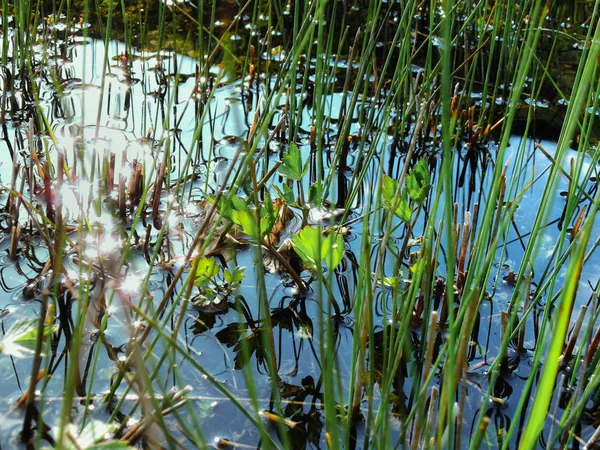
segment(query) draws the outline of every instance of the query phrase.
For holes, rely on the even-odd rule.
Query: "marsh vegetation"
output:
[[[597,448],[600,435],[600,345],[598,186],[600,2],[487,1],[466,2],[274,0],[230,1],[105,2],[1,0],[0,206],[0,374],[1,448],[115,449],[128,448],[403,448],[410,449],[463,448]]]

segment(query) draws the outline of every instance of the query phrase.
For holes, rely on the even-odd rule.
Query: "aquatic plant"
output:
[[[592,447],[598,439],[600,352],[597,258],[598,160],[598,2],[575,4],[572,11],[548,2],[344,2],[308,1],[226,3],[198,1],[133,4],[126,2],[2,3],[2,147],[11,160],[0,167],[4,208],[0,219],[6,255],[0,262],[3,338],[0,342],[0,369],[6,377],[6,424],[0,433],[1,444],[31,448],[228,447],[431,448]],[[570,71],[554,61],[571,52]]]

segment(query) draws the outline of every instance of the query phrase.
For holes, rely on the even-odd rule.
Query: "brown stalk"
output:
[[[9,251],[9,255],[8,255],[11,260],[15,260],[17,256],[18,247],[18,243],[21,235],[22,230],[20,224],[16,223],[18,224],[12,226],[11,233]]]
[[[560,358],[562,364],[566,364],[571,359],[576,342],[579,336],[580,331],[588,308],[587,305],[582,305],[575,323],[568,343],[563,353]]]
[[[586,357],[586,364],[588,365],[591,363],[594,356],[600,344],[600,327],[598,327],[590,344],[588,350]]]
[[[459,273],[464,273],[466,256],[467,249],[471,231],[471,215],[469,211],[466,211],[465,216],[463,227],[463,233],[462,237],[461,248],[458,267]]]
[[[425,439],[427,436],[431,436],[436,420],[436,415],[438,411],[439,391],[439,387],[433,386],[431,393],[430,402],[427,415],[427,420],[425,430]],[[423,441],[423,448],[436,448],[435,440],[435,436],[432,436],[428,443]]]
[[[126,178],[122,173],[119,178],[118,202],[119,215],[123,218],[126,216],[126,189],[125,184]]]
[[[116,156],[114,152],[111,152],[108,166],[107,179],[107,190],[109,195],[111,194],[114,188],[114,184],[115,164]]]
[[[152,211],[151,213],[153,218],[156,218],[158,216],[160,204],[160,200],[165,172],[165,167],[162,163],[158,163],[157,170],[157,174],[154,187],[152,207]]]

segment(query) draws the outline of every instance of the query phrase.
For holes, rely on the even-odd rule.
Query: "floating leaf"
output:
[[[29,354],[33,354],[36,345],[38,333],[37,330],[39,318],[23,318],[14,322],[6,333],[4,337],[0,342],[0,354],[9,355],[18,358],[22,358]],[[44,330],[45,338],[52,332],[54,328],[50,326],[46,326]]]

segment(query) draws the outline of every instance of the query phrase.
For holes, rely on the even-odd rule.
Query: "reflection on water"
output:
[[[2,330],[19,317],[36,316],[43,291],[52,282],[52,269],[46,262],[57,243],[47,242],[35,228],[44,224],[32,218],[40,212],[50,219],[63,221],[68,232],[64,262],[64,279],[56,299],[56,318],[62,327],[53,338],[46,370],[52,375],[44,389],[47,426],[55,426],[52,413],[58,412],[67,368],[76,363],[80,374],[76,391],[81,397],[91,392],[97,407],[125,361],[128,339],[147,325],[130,311],[132,303],[152,313],[165,296],[205,220],[210,198],[224,182],[224,175],[238,154],[245,155],[247,137],[265,85],[229,79],[219,67],[210,71],[210,80],[199,75],[195,59],[167,52],[128,55],[123,43],[78,39],[67,49],[46,48],[47,78],[40,80],[40,109],[49,120],[51,135],[33,129],[26,112],[33,107],[18,90],[9,98],[0,149],[7,157],[0,165],[0,179],[6,190],[22,192],[26,202],[11,203],[12,211],[2,217],[4,255],[0,263]],[[170,331],[181,320],[178,338],[201,365],[250,407],[243,368],[252,367],[262,408],[270,410],[272,394],[263,336],[272,325],[283,410],[291,424],[287,430],[294,448],[324,447],[323,384],[317,320],[324,314],[314,290],[302,295],[276,266],[265,277],[270,309],[266,316],[257,299],[255,262],[243,236],[227,236],[227,250],[217,255],[219,268],[247,267],[246,277],[238,292],[184,311],[179,306],[185,289],[180,280],[166,298],[173,314],[158,317]],[[486,370],[499,355],[501,311],[507,309],[513,292],[510,273],[518,270],[551,161],[530,139],[512,138],[509,160],[527,160],[511,178],[521,185],[508,187],[517,190],[536,180],[521,201],[489,283],[487,294],[476,316],[467,358],[471,369],[460,383],[463,412],[462,433],[468,437],[476,423],[489,381]],[[354,335],[354,303],[359,275],[361,220],[352,221],[370,212],[364,202],[372,192],[381,165],[395,179],[403,168],[407,143],[393,138],[392,123],[386,140],[374,142],[378,156],[363,181],[354,176],[364,159],[357,139],[348,141],[345,165],[331,185],[332,204],[323,209],[313,208],[305,220],[333,226],[354,188],[358,193],[347,221],[346,256],[333,275],[332,329],[341,396],[348,398]],[[185,359],[164,363],[159,341],[146,362],[156,375],[157,393],[167,387],[193,386],[194,406],[206,431],[236,443],[256,445],[260,436],[204,375]],[[513,346],[501,376],[496,380],[487,414],[499,437],[508,427],[530,370],[544,304],[552,299],[542,297],[527,320],[523,351]],[[454,198],[460,223],[476,204],[483,204],[495,162],[495,146],[466,135],[456,159]],[[388,399],[374,398],[375,407],[390,407],[395,422],[389,432],[399,437],[415,397],[414,385],[423,368],[423,331],[416,316]],[[384,337],[395,330],[392,289],[382,283],[373,302],[375,330],[370,346],[378,374],[383,370]],[[31,362],[0,357],[1,397],[8,409],[22,394]],[[559,193],[568,191],[569,181],[565,176],[558,181],[538,254],[552,257],[565,204]],[[311,142],[311,99],[296,99],[305,102],[299,126],[300,149],[304,160],[310,160],[305,189],[317,179],[318,166]],[[258,164],[261,173],[269,172],[288,146],[277,125],[284,115],[285,97],[271,124],[272,141],[262,143],[266,155]],[[326,165],[331,161],[345,99],[340,92],[327,98],[332,115],[324,131]],[[78,359],[72,362],[68,352],[82,292],[92,292]],[[592,259],[582,273],[576,308],[588,302],[598,281],[598,260]],[[417,155],[427,157],[435,184],[440,176],[435,156],[437,131],[423,137]],[[420,218],[408,241],[401,227],[390,245],[399,250],[406,240],[405,254],[419,247],[424,218]],[[21,422],[7,412],[1,441],[10,447]],[[398,270],[392,255],[385,262],[385,274],[410,284],[408,264]],[[544,256],[532,262],[532,293],[549,264]],[[282,241],[298,231],[301,221],[297,211],[282,230]],[[23,231],[14,255],[9,247],[12,228],[19,226]],[[351,118],[350,134],[358,136],[362,128],[357,111]],[[370,110],[378,107],[378,99],[363,99],[360,106]],[[108,410],[119,419],[136,399],[128,399],[120,411]],[[443,279],[432,296],[436,308],[440,305]],[[356,429],[355,445],[362,447],[365,429]],[[434,358],[444,343],[441,332],[435,341]],[[135,218],[138,205],[146,193],[144,213]],[[553,143],[543,141],[543,149],[553,155]],[[588,157],[583,169],[599,170]],[[443,255],[436,270],[443,274],[446,261]],[[587,192],[592,198],[598,185],[589,183]],[[84,405],[78,401],[74,414],[83,415]],[[270,60],[283,59],[283,52],[270,53]],[[99,408],[90,411],[101,419],[105,413]],[[208,94],[212,85],[219,85],[211,99]],[[378,251],[379,239],[374,239],[373,252]],[[283,179],[273,183],[283,190]],[[5,190],[2,202],[10,203]],[[105,72],[102,60],[110,60]],[[590,206],[589,199],[577,207]],[[598,224],[592,235],[600,235]]]

